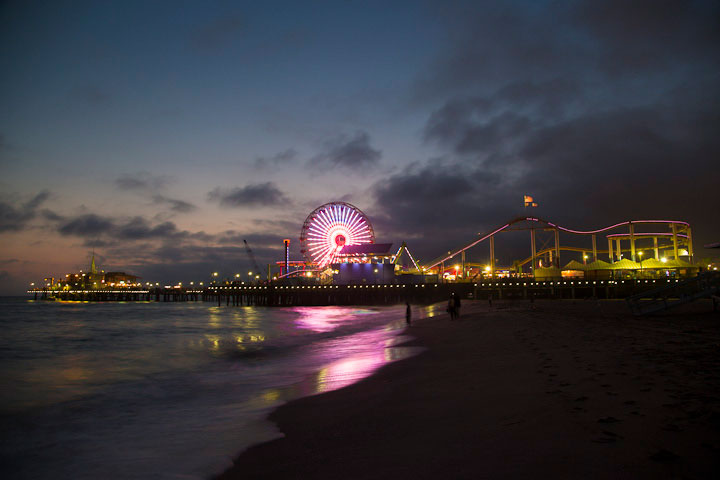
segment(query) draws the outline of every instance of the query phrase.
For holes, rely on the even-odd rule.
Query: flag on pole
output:
[[[524,195],[524,205],[525,207],[529,206],[533,207],[537,207],[539,205],[536,203],[534,203],[534,201],[533,197],[528,195]]]

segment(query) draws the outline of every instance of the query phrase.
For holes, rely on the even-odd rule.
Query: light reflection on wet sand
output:
[[[362,332],[322,344],[323,349],[312,352],[318,362],[324,358],[328,359],[320,370],[308,376],[302,381],[288,387],[271,389],[262,393],[258,401],[265,402],[265,406],[270,407],[298,398],[327,392],[343,388],[368,377],[384,365],[411,357],[423,351],[423,347],[407,346],[397,346],[412,339],[411,335],[398,335],[401,331],[397,326],[404,325],[404,321],[369,331]]]

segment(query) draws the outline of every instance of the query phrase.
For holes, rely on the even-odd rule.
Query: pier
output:
[[[434,303],[448,299],[453,292],[465,299],[502,299],[517,300],[544,299],[621,299],[660,287],[677,283],[679,279],[579,280],[536,281],[529,279],[502,279],[497,281],[444,283],[406,284],[316,285],[223,285],[209,286],[203,289],[167,288],[152,288],[144,290],[79,290],[57,291],[46,289],[27,290],[37,300],[81,301],[90,302],[211,302],[220,306],[267,306],[271,307],[349,305],[393,305],[408,301],[413,304]]]

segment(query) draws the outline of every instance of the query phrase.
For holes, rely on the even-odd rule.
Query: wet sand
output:
[[[446,315],[415,322],[409,330],[413,344],[428,348],[416,357],[387,365],[373,376],[341,390],[305,398],[283,405],[270,416],[286,437],[244,451],[221,479],[278,478],[328,479],[547,478],[715,478],[720,472],[720,312],[713,313],[710,302],[697,303],[663,316],[632,318],[623,301],[567,301],[523,302],[495,303],[491,309],[486,302],[465,302],[461,320],[452,323]]]

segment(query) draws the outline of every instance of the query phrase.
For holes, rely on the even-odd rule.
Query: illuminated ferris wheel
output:
[[[374,243],[375,238],[373,229],[368,219],[364,213],[353,205],[343,202],[331,202],[323,205],[315,209],[305,220],[300,234],[301,252],[307,261],[315,263],[320,267],[324,267],[333,262],[345,245],[352,245]]]

